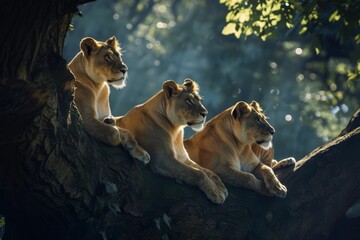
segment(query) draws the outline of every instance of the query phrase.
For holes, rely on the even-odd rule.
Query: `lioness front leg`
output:
[[[250,189],[255,191],[266,196],[273,196],[273,194],[269,191],[264,182],[256,178],[253,174],[237,170],[230,167],[224,169],[220,172],[218,172],[219,175],[224,182],[232,185],[238,187],[242,187]]]
[[[225,201],[226,197],[225,195],[216,185],[206,174],[206,173],[200,170],[187,165],[175,159],[168,159],[164,161],[169,161],[169,163],[160,164],[157,166],[152,166],[153,171],[162,175],[165,176],[177,179],[191,185],[199,187],[211,201],[217,204],[221,204]]]
[[[90,118],[86,120],[88,121],[84,121],[84,126],[86,131],[91,135],[104,143],[112,146],[116,146],[120,144],[120,136],[119,132],[118,127],[106,124],[105,123],[94,118]]]
[[[203,171],[216,185],[224,194],[226,198],[228,195],[228,191],[224,184],[219,176],[210,170],[201,166],[196,163],[192,161],[186,161],[185,163],[190,166],[196,169],[199,169]]]
[[[262,164],[259,169],[260,173],[263,178],[267,188],[268,188],[270,192],[276,196],[281,198],[285,198],[287,194],[287,189],[278,179],[271,168],[270,167],[263,164]]]
[[[132,133],[129,131],[123,128],[118,127],[118,128],[120,135],[120,144],[124,146],[129,152],[132,157],[143,162],[145,164],[147,164],[150,160],[150,156],[143,148],[139,146]]]

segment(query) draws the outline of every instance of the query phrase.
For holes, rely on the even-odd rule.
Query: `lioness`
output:
[[[236,186],[245,187],[256,191],[265,195],[274,195],[282,198],[286,197],[287,191],[286,187],[281,183],[275,175],[272,168],[276,168],[289,165],[295,164],[294,158],[288,158],[278,162],[273,159],[272,137],[275,132],[274,128],[268,123],[264,114],[258,103],[253,100],[250,104],[240,101],[215,117],[208,122],[203,130],[197,133],[190,138],[184,141],[184,145],[189,154],[190,158],[202,166],[208,168],[218,174],[224,182]],[[265,182],[259,180],[252,174],[256,169]]]
[[[211,171],[202,167],[191,160],[188,155],[183,145],[183,139],[184,127],[189,126],[196,131],[202,129],[206,120],[207,111],[201,103],[201,99],[198,93],[198,85],[190,79],[185,79],[184,83],[180,85],[171,80],[165,81],[160,91],[146,102],[133,108],[124,116],[116,118],[116,125],[122,128],[129,129],[134,135],[137,141],[150,153],[151,159],[150,166],[153,171],[164,176],[174,178],[182,181],[188,184],[197,186],[202,190],[211,201],[218,204],[223,203],[228,194],[227,190],[219,177]]]
[[[111,115],[109,100],[110,89],[109,84],[119,89],[124,87],[127,75],[127,67],[122,60],[119,46],[115,37],[110,38],[104,42],[98,41],[90,37],[81,40],[80,45],[81,50],[71,61],[68,66],[75,79],[75,94],[74,101],[81,115],[85,130],[91,135],[97,139],[107,144],[114,146],[121,144],[127,149],[134,158],[147,163],[150,158],[148,153],[139,146],[131,133],[125,129],[103,123],[103,120]]]

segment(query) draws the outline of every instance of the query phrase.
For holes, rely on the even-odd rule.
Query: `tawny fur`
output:
[[[75,92],[74,101],[80,113],[85,129],[90,135],[106,144],[114,146],[121,144],[126,148],[133,157],[146,163],[150,160],[149,154],[138,145],[132,134],[128,130],[104,123],[103,120],[110,117],[111,119],[111,112],[109,100],[110,89],[109,84],[113,85],[116,88],[123,88],[125,84],[127,72],[127,66],[123,63],[118,43],[115,37],[110,38],[104,42],[98,41],[92,38],[88,37],[81,40],[80,45],[81,50],[71,61],[68,66],[75,79]]]
[[[116,119],[116,125],[122,128],[129,129],[134,135],[139,144],[150,153],[151,159],[150,166],[153,171],[164,176],[177,179],[185,183],[199,187],[213,203],[223,203],[228,194],[226,189],[219,177],[211,171],[200,166],[190,159],[183,145],[183,139],[184,127],[189,126],[196,130],[201,130],[204,124],[207,111],[200,101],[197,84],[190,79],[186,79],[182,85],[180,85],[170,80],[164,82],[163,89],[143,104],[137,106],[132,109],[124,116]]]
[[[220,176],[224,182],[236,186],[248,188],[265,195],[274,195],[284,198],[287,193],[286,187],[278,180],[273,171],[272,167],[279,167],[294,164],[295,160],[291,158],[278,162],[272,158],[274,153],[271,142],[275,129],[268,123],[258,103],[254,101],[250,104],[241,101],[232,106],[209,121],[206,125],[204,129],[188,139],[184,141],[184,145],[191,159],[200,165],[213,171]],[[262,177],[263,181],[255,177],[254,172],[256,172]]]

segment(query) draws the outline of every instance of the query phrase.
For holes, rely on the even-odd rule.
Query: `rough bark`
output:
[[[148,168],[135,161],[121,148],[110,147],[93,140],[84,130],[78,113],[72,101],[72,77],[66,69],[66,63],[61,54],[64,40],[71,16],[76,10],[76,6],[86,1],[8,1],[2,11],[15,13],[7,19],[13,24],[2,24],[6,36],[2,35],[0,89],[0,127],[0,144],[2,155],[0,163],[0,208],[6,219],[5,239],[97,239],[106,235],[108,239],[159,239],[167,236],[173,239],[319,239],[327,237],[335,221],[360,197],[359,180],[360,163],[357,156],[357,150],[360,146],[359,114],[355,115],[350,126],[338,138],[315,150],[297,163],[295,169],[285,169],[278,173],[289,190],[287,199],[265,197],[251,191],[227,186],[230,194],[224,205],[214,205],[197,189],[154,174]]]
[[[345,128],[340,134],[340,136],[345,135],[345,134],[350,132],[356,128],[360,126],[360,109],[358,109],[350,120],[346,127]]]

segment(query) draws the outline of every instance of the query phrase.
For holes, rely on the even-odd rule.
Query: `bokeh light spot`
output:
[[[134,27],[133,26],[131,23],[127,23],[126,26],[127,29],[130,30]]]
[[[278,89],[271,89],[270,92],[270,94],[275,95],[279,95],[280,94],[280,90]]]
[[[113,14],[113,18],[114,20],[118,20],[119,19],[119,15],[120,14],[117,13]]]
[[[337,89],[337,85],[335,83],[331,83],[330,86],[331,91],[336,91]]]
[[[271,61],[270,66],[272,69],[276,69],[277,67],[277,63],[276,62],[272,62]]]
[[[296,48],[295,51],[295,52],[297,55],[301,55],[303,52],[304,51],[300,48]]]
[[[299,82],[303,81],[304,79],[304,75],[302,74],[298,74],[296,78],[296,81]]]
[[[288,115],[285,115],[285,121],[289,122],[292,121],[293,118],[292,117],[290,114],[286,114]]]
[[[157,22],[156,27],[160,29],[163,29],[167,27],[167,24],[163,22]]]

